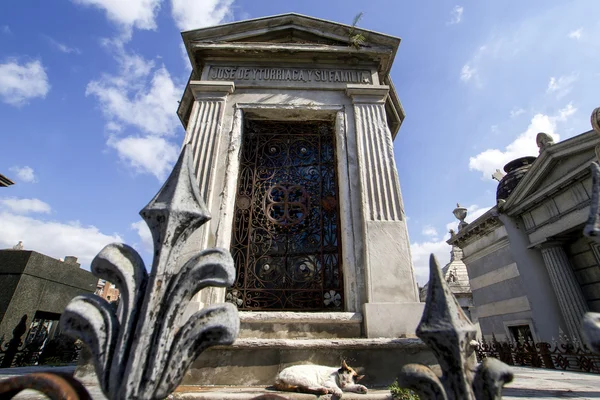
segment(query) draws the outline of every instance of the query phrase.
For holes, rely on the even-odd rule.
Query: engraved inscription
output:
[[[352,83],[372,84],[370,71],[364,70],[321,69],[281,68],[265,68],[243,67],[211,67],[208,78],[212,80],[254,81],[279,81],[302,82]]]

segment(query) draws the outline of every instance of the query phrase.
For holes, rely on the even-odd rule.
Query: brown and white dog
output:
[[[275,389],[285,391],[295,391],[319,395],[326,394],[333,394],[341,398],[344,392],[351,392],[365,394],[367,393],[367,387],[356,383],[365,376],[363,375],[358,375],[355,370],[349,367],[343,360],[341,368],[331,367],[316,365],[300,365],[288,367],[281,371],[277,377],[274,385]]]

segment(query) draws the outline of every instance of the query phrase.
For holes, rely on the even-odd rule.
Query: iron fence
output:
[[[80,341],[75,341],[67,337],[61,335],[44,343],[41,347],[34,343],[28,343],[16,346],[14,342],[10,341],[4,343],[0,340],[0,367],[6,368],[41,365],[50,365],[71,364],[77,361],[82,347]]]
[[[585,345],[575,341],[564,340],[560,342],[549,343],[545,342],[535,342],[531,340],[525,340],[502,342],[497,341],[493,336],[491,341],[482,340],[476,351],[477,358],[479,362],[489,357],[497,358],[506,364],[514,366],[525,366],[538,368],[557,369],[580,372],[584,372],[600,374],[600,354],[594,353]]]

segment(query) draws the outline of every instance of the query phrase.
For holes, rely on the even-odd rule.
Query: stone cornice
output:
[[[347,95],[351,97],[354,104],[367,103],[371,104],[376,103],[384,103],[388,97],[389,91],[389,86],[385,85],[374,85],[352,84],[348,84],[346,87],[346,91]]]
[[[233,82],[215,81],[190,81],[189,86],[196,101],[197,100],[205,100],[209,99],[224,100],[226,96],[234,92],[235,88],[235,84]]]
[[[456,245],[461,248],[476,240],[476,239],[484,236],[502,225],[497,215],[497,208],[493,206],[490,210],[469,224],[456,234],[451,237],[446,243],[450,245]]]

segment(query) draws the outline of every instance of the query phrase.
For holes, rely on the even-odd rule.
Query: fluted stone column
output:
[[[388,127],[385,109],[385,103],[390,87],[383,85],[347,85],[347,93],[352,99],[354,111],[356,137],[361,186],[364,230],[366,302],[363,306],[366,333],[368,337],[395,337],[405,334],[413,334],[422,314],[423,306],[419,301],[417,287],[411,260],[410,247],[399,181],[394,157],[392,136]]]
[[[577,339],[582,343],[581,330],[581,325],[584,314],[588,311],[588,306],[567,256],[563,248],[560,244],[549,244],[542,247],[541,251],[553,288],[558,300],[561,311],[571,337]]]
[[[189,85],[195,99],[191,112],[186,132],[184,143],[190,143],[192,147],[194,171],[198,184],[200,194],[210,211],[214,196],[213,191],[214,184],[213,179],[215,168],[219,168],[216,158],[218,153],[219,137],[222,133],[223,117],[227,96],[233,92],[235,87],[233,82],[198,81],[190,81]],[[208,242],[209,224],[205,224],[201,228],[194,232],[182,254],[182,259],[186,258],[188,254],[195,254],[201,249],[206,248]],[[224,289],[211,287],[203,290],[196,295],[186,310],[186,315],[190,315],[211,301],[214,296],[224,297]],[[226,167],[221,164],[222,169]]]
[[[195,172],[199,187],[201,196],[210,208],[211,197],[209,193],[212,188],[212,172],[215,167],[215,158],[217,153],[218,135],[221,130],[224,106],[227,96],[234,92],[234,82],[196,81],[191,81],[189,85],[195,98],[190,117],[184,143],[191,143],[192,147]]]

